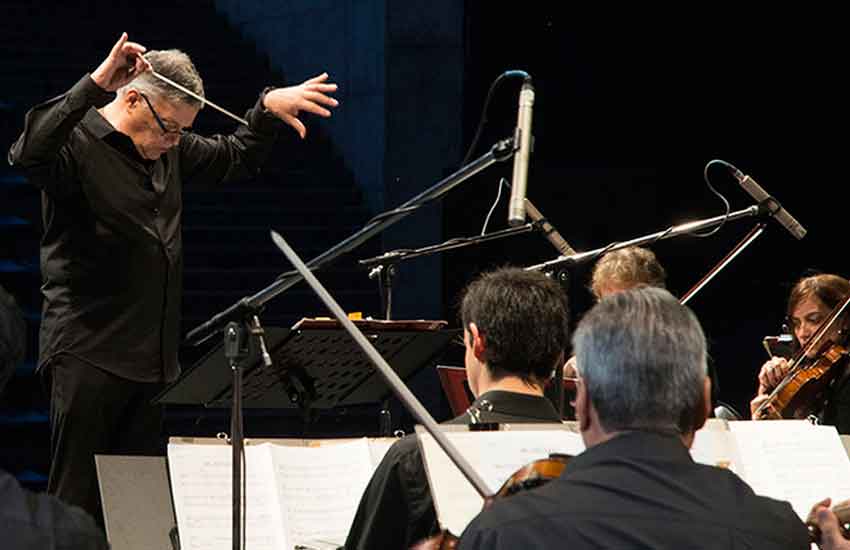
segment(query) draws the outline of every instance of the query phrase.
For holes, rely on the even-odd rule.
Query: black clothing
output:
[[[172,381],[178,374],[177,354],[180,331],[182,260],[182,185],[223,183],[254,176],[270,151],[282,122],[264,111],[260,103],[245,114],[251,128],[240,126],[233,135],[204,138],[191,133],[183,136],[178,144],[154,162],[141,161],[128,137],[118,132],[94,108],[108,102],[113,96],[99,88],[87,74],[67,92],[28,111],[23,134],[9,151],[9,162],[25,169],[29,181],[42,190],[44,232],[41,244],[42,293],[44,297],[39,366],[43,366],[59,353],[69,353],[117,376],[140,382]]]
[[[820,420],[822,424],[830,425],[834,425],[840,434],[850,434],[850,366],[847,366],[833,383],[827,392],[823,411]]]
[[[232,135],[206,138],[189,133],[154,162],[140,157],[131,139],[114,128],[96,109],[113,98],[86,75],[64,94],[31,109],[26,116],[24,131],[9,152],[9,162],[24,169],[30,182],[42,190],[43,233],[41,243],[42,292],[44,299],[41,327],[39,368],[52,380],[51,427],[52,466],[48,489],[68,501],[82,506],[100,520],[93,454],[119,452],[134,454],[160,452],[161,410],[148,404],[156,389],[179,376],[178,351],[182,282],[182,185],[217,184],[253,177],[270,152],[282,122],[262,108],[262,99],[244,116],[251,127],[240,126]]]
[[[570,461],[560,478],[541,487],[497,502],[474,519],[461,536],[460,549],[568,548],[572,550],[613,548],[646,549],[757,549],[808,550],[807,530],[788,503],[755,495],[749,486],[731,471],[694,463],[678,436],[644,432],[628,432],[588,449]]]
[[[163,389],[163,383],[137,383],[96,368],[65,353],[54,358],[49,368],[42,373],[49,378],[51,391],[50,410],[51,442],[51,461],[48,491],[65,502],[83,508],[102,525],[102,516],[94,458],[94,454],[110,454],[155,456],[164,454],[165,446],[162,437],[162,407],[151,404],[151,400]]]
[[[105,550],[109,548],[103,533],[82,510],[64,504],[55,498],[45,495],[40,495],[24,490],[12,476],[0,470],[0,539],[5,550],[28,550],[32,549],[53,550]]]
[[[26,333],[27,329],[23,314],[13,296],[5,291],[2,285],[0,285],[0,395],[5,387],[7,382],[11,379],[18,364],[23,361],[27,350]]]
[[[391,550],[408,548],[413,544],[437,532],[438,526],[425,470],[416,435],[409,435],[395,442],[390,448],[377,468],[362,497],[345,544],[347,550],[374,549]],[[558,412],[546,398],[503,391],[490,391],[480,396],[469,408],[480,411],[478,417],[480,422],[544,423],[560,421]],[[468,424],[471,418],[467,413],[448,422],[455,424]]]

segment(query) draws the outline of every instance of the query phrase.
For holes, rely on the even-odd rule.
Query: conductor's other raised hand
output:
[[[329,77],[327,73],[322,74],[307,80],[300,85],[274,89],[267,93],[264,98],[264,107],[296,130],[302,139],[306,137],[306,127],[298,117],[301,111],[305,111],[313,113],[323,117],[331,117],[331,111],[324,107],[333,108],[337,107],[339,103],[336,99],[327,95],[337,91],[337,84],[327,82]]]
[[[101,88],[107,91],[113,92],[131,82],[140,74],[150,69],[150,65],[142,55],[147,51],[145,47],[137,43],[128,41],[128,34],[124,32],[114,46],[107,57],[91,75],[92,80]]]

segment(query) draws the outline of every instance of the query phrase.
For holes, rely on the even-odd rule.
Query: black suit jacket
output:
[[[345,544],[347,550],[379,549],[383,550],[406,549],[412,544],[437,532],[438,526],[425,470],[416,435],[409,435],[395,442],[379,464],[362,497]],[[478,411],[478,420],[485,423],[494,422],[534,423],[561,422],[558,412],[546,398],[503,391],[490,391],[480,396],[469,408]],[[464,424],[470,423],[470,415],[464,414],[449,423]]]
[[[714,549],[807,550],[809,546],[806,528],[787,502],[756,496],[748,485],[731,471],[695,463],[678,436],[644,432],[630,432],[593,447],[571,460],[561,477],[537,489],[499,501],[472,521],[461,536],[460,550],[535,548],[593,549]]]
[[[107,550],[109,546],[103,533],[96,525],[93,519],[81,509],[60,502],[57,498],[24,490],[10,474],[0,470],[0,535],[1,547],[7,550],[41,549],[46,550]]]

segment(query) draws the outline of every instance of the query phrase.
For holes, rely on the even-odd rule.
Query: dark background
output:
[[[267,239],[268,227],[279,229],[303,256],[313,257],[360,227],[378,210],[399,204],[457,169],[473,137],[490,83],[505,69],[524,69],[532,75],[536,93],[528,196],[577,250],[588,250],[664,229],[669,225],[722,214],[723,206],[703,182],[703,166],[713,158],[725,159],[753,177],[810,231],[799,243],[776,223],[690,302],[706,331],[720,383],[719,397],[745,413],[764,354],[760,338],[780,330],[788,288],[808,270],[850,274],[843,241],[848,191],[845,185],[846,44],[837,11],[694,7],[692,12],[602,6],[595,11],[547,1],[504,5],[477,1],[211,2],[38,2],[11,0],[3,3],[0,109],[3,150],[21,133],[24,112],[35,103],[63,92],[101,60],[122,29],[150,48],[178,47],[191,53],[205,79],[209,98],[226,106],[248,106],[267,83],[296,83],[326,68],[340,84],[341,106],[330,121],[308,120],[309,138],[305,143],[283,134],[277,154],[259,180],[242,189],[186,193],[185,233],[186,263],[184,326],[187,330],[244,296],[260,290],[287,267]],[[0,283],[18,297],[30,319],[31,354],[0,403],[0,427],[5,431],[1,464],[35,487],[43,483],[47,452],[46,398],[33,371],[40,306],[38,265],[39,197],[17,173],[3,168],[0,185]],[[414,246],[479,233],[502,176],[511,178],[509,161],[475,176],[434,205],[394,227],[390,238],[373,240],[322,276],[346,308],[379,315],[377,291],[353,261],[398,246]],[[482,270],[503,264],[530,265],[556,257],[553,248],[538,235],[526,235],[404,264],[396,292],[399,318],[443,317],[456,326],[456,300],[464,284]],[[744,220],[729,223],[711,238],[674,238],[651,246],[667,270],[669,290],[680,297],[756,223]],[[252,411],[247,418],[248,436],[375,434],[375,409],[328,412],[308,428],[295,412]],[[475,157],[514,131],[519,83],[509,80],[496,89]],[[302,316],[325,313],[302,284],[270,303],[263,317],[268,324],[287,326]],[[169,413],[168,433],[208,435],[227,430],[227,415],[221,411],[174,410]],[[439,420],[450,414],[432,370],[411,380],[417,394]],[[589,264],[571,270],[568,287],[575,322],[590,307]],[[753,202],[722,169],[710,171],[711,180],[737,211]],[[229,120],[204,109],[196,125],[202,133],[232,130]],[[507,198],[504,193],[489,230],[505,228]],[[188,366],[207,349],[186,349],[181,357]],[[411,418],[393,405],[397,425],[409,427]],[[462,365],[462,351],[456,347],[443,362]]]
[[[751,176],[778,199],[810,232],[799,243],[776,222],[690,303],[705,329],[720,380],[720,397],[744,412],[755,387],[755,376],[766,355],[761,345],[762,336],[780,331],[788,289],[796,279],[811,269],[848,275],[848,261],[843,251],[844,208],[850,195],[844,182],[845,139],[841,137],[847,118],[840,38],[833,14],[804,11],[746,13],[739,9],[684,14],[647,12],[590,14],[531,5],[525,10],[496,11],[477,3],[467,3],[465,135],[470,137],[491,79],[505,68],[523,68],[533,75],[536,93],[533,125],[536,141],[527,194],[577,250],[591,249],[664,229],[669,225],[722,214],[725,208],[703,183],[703,166],[714,157],[727,160]],[[681,237],[650,246],[668,272],[668,288],[680,297],[751,229],[753,219],[731,222],[710,238]],[[446,256],[447,300],[469,274],[499,263],[535,264],[552,253],[546,242],[534,235],[484,246],[480,251]],[[497,173],[510,179],[510,164],[465,186],[446,200],[445,225],[448,235],[471,234],[479,229],[496,191]],[[518,82],[497,91],[483,145],[510,134],[515,118]],[[715,168],[709,174],[715,187],[727,197],[735,211],[753,203],[726,172]],[[586,288],[591,265],[572,272],[570,296],[576,318],[591,304]],[[504,226],[504,203],[495,219]]]

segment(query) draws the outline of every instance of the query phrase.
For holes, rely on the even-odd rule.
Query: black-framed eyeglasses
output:
[[[164,135],[169,136],[181,136],[191,131],[191,128],[180,128],[172,129],[167,126],[166,125],[158,114],[149,100],[144,93],[139,92],[139,94],[144,100]]]

